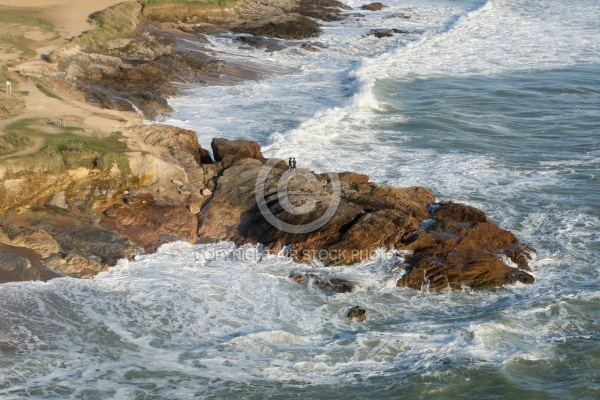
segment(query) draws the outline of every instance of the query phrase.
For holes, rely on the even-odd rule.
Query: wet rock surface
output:
[[[366,311],[365,309],[360,307],[361,306],[355,306],[348,312],[347,316],[351,323],[352,322],[358,322],[365,321],[366,319]]]
[[[447,202],[438,205],[434,208],[433,221],[426,229],[417,231],[406,241],[407,247],[415,251],[407,258],[406,273],[398,282],[398,286],[405,286],[415,289],[438,291],[447,289],[458,290],[465,288],[476,290],[485,289],[518,282],[528,284],[534,281],[528,265],[535,251],[521,242],[511,233],[489,222],[483,211],[462,204]]]
[[[343,293],[348,293],[354,291],[356,286],[354,282],[341,278],[320,273],[302,272],[297,271],[290,274],[290,278],[297,283],[304,283],[330,294]]]

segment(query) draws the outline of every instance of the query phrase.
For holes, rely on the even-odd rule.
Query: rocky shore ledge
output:
[[[282,251],[300,263],[321,263],[325,265],[349,265],[365,260],[377,249],[407,250],[405,258],[399,259],[397,267],[407,271],[397,285],[433,291],[490,288],[517,282],[530,283],[534,281],[527,264],[534,251],[513,235],[490,222],[482,211],[466,205],[449,202],[436,203],[432,192],[424,187],[395,188],[370,182],[368,176],[351,172],[315,174],[302,169],[292,174],[284,160],[266,159],[255,141],[218,139],[212,140],[212,154],[199,146],[195,132],[158,124],[129,128],[124,136],[135,140],[141,152],[132,156],[124,174],[116,161],[112,164],[97,160],[94,168],[83,167],[60,174],[18,174],[0,185],[3,210],[10,209],[0,224],[0,278],[3,282],[21,280],[44,280],[64,275],[87,277],[104,270],[121,258],[131,258],[138,252],[154,252],[161,244],[181,240],[196,244],[226,240],[239,244],[263,244],[265,252],[278,253]],[[297,232],[272,224],[266,214],[289,226],[306,226],[327,213],[331,203],[336,207],[324,225],[313,230]],[[291,213],[286,201],[294,207],[310,206],[305,213]],[[278,186],[283,180],[287,185],[287,196],[278,195]],[[257,201],[257,187],[262,191]],[[38,190],[31,196],[33,186]]]
[[[226,240],[241,244],[261,244],[265,253],[283,253],[301,264],[350,265],[366,260],[378,249],[399,251],[395,269],[405,272],[396,285],[421,290],[480,290],[518,282],[533,283],[528,263],[535,252],[512,234],[490,222],[482,211],[460,203],[436,202],[433,193],[425,187],[398,188],[379,185],[360,173],[335,171],[316,173],[301,169],[291,174],[285,161],[265,158],[256,142],[215,138],[210,151],[200,147],[196,132],[159,124],[141,125],[133,110],[150,119],[170,110],[166,99],[175,93],[173,82],[201,83],[216,76],[231,76],[249,72],[201,49],[204,35],[232,35],[238,43],[271,51],[291,45],[307,51],[316,51],[323,46],[311,40],[320,34],[320,22],[346,18],[345,6],[336,0],[241,0],[221,1],[129,0],[90,15],[96,27],[73,37],[65,45],[49,21],[21,18],[29,9],[2,9],[20,23],[0,27],[8,32],[39,30],[41,41],[22,41],[37,47],[19,49],[21,56],[10,69],[3,65],[0,72],[15,85],[15,96],[0,94],[4,112],[0,117],[0,281],[47,280],[63,276],[87,278],[139,253],[151,253],[167,242],[207,243]],[[353,283],[331,276],[299,271],[289,278],[297,282],[314,281],[316,287],[337,291],[353,291]],[[40,59],[27,59],[27,53],[52,49]],[[363,8],[373,13],[384,6],[377,2]],[[288,188],[284,197],[280,190],[282,183]],[[58,12],[53,20],[65,23]]]

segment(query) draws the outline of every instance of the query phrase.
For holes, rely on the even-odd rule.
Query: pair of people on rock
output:
[[[295,173],[296,167],[296,162],[295,158],[289,158],[288,164],[289,166],[289,170],[290,170],[294,173]]]

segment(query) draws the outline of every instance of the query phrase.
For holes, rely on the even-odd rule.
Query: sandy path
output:
[[[24,90],[29,91],[29,95],[24,97],[27,111],[23,114],[10,119],[0,120],[0,135],[5,134],[5,128],[11,124],[25,118],[39,118],[51,120],[65,119],[66,123],[69,124],[69,120],[78,120],[83,124],[102,132],[112,132],[120,130],[125,126],[142,123],[141,117],[137,113],[109,110],[104,110],[87,103],[73,100],[59,100],[51,98],[42,93],[32,81],[20,78],[20,90]]]

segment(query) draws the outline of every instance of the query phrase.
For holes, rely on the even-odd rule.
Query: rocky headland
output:
[[[436,202],[434,194],[425,187],[396,188],[371,182],[368,176],[353,172],[299,170],[293,175],[285,161],[265,158],[256,142],[215,138],[209,151],[199,145],[196,132],[159,124],[142,125],[138,112],[147,120],[170,111],[166,98],[178,94],[173,82],[202,84],[216,77],[241,76],[256,78],[260,73],[228,64],[217,55],[203,50],[204,35],[235,34],[240,43],[274,50],[282,46],[297,46],[309,51],[318,50],[319,22],[345,18],[345,6],[334,0],[229,1],[217,3],[139,0],[120,3],[89,16],[96,27],[63,42],[40,43],[42,60],[21,60],[3,71],[7,78],[32,91],[19,97],[27,107],[4,119],[0,141],[0,283],[27,280],[46,280],[62,276],[90,277],[114,265],[120,259],[155,251],[161,244],[182,240],[191,243],[207,243],[225,240],[239,244],[262,244],[266,253],[284,253],[301,264],[352,265],[367,259],[378,249],[403,251],[395,267],[405,272],[396,285],[421,290],[482,290],[516,282],[533,283],[528,264],[534,251],[509,232],[492,223],[482,211],[460,203]],[[323,277],[300,271],[290,278],[300,283],[312,278],[324,290],[353,291],[353,284],[334,277]],[[307,230],[288,228],[308,225],[325,217],[324,223]],[[284,180],[288,196],[280,197],[277,186]],[[183,38],[196,40],[195,48],[183,45]],[[42,112],[32,113],[36,102],[46,105]],[[61,111],[62,119],[51,113],[55,105]],[[364,8],[376,13],[380,2]],[[290,207],[303,208],[303,213],[290,212]]]

